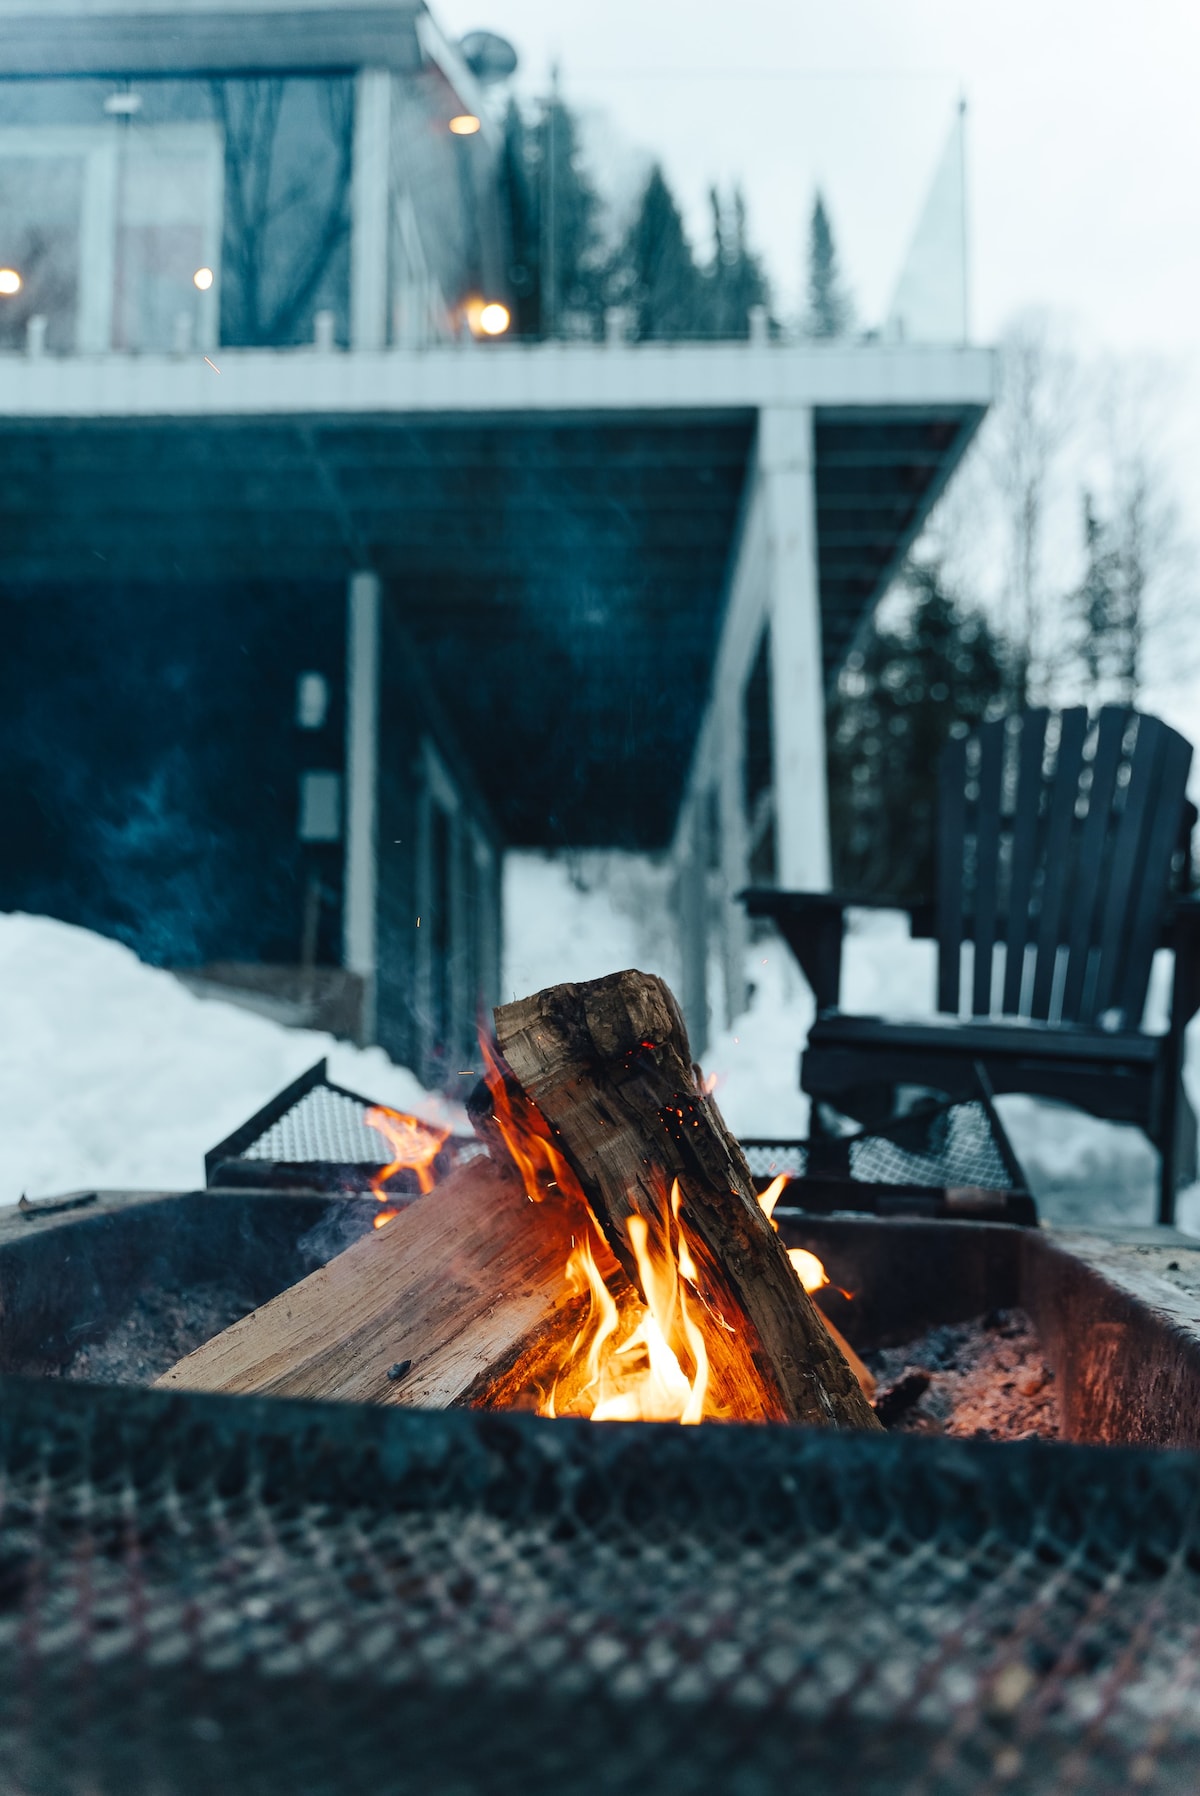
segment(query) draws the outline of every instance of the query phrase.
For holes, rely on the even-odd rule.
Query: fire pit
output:
[[[1177,1236],[1067,1236],[1005,1223],[807,1212],[778,1206],[775,1238],[751,1192],[733,1193],[796,1289],[784,1252],[819,1256],[829,1280],[814,1296],[852,1346],[867,1354],[992,1312],[1025,1311],[1055,1382],[1065,1444],[955,1440],[784,1426],[603,1425],[488,1409],[403,1409],[405,1364],[371,1382],[390,1345],[371,1320],[361,1361],[372,1401],[327,1403],[144,1388],[185,1352],[243,1337],[258,1312],[291,1315],[314,1268],[385,1264],[410,1219],[436,1217],[456,1190],[488,1243],[489,1201],[512,1185],[494,1162],[488,1172],[462,1166],[377,1235],[381,1194],[232,1186],[179,1195],[74,1194],[0,1219],[0,1654],[0,1759],[13,1789],[61,1792],[479,1792],[698,1791],[936,1792],[1193,1789],[1200,1673],[1200,1455],[1200,1418],[1200,1251]],[[685,1093],[663,1111],[670,1152],[687,1153],[706,1113]],[[623,1064],[636,1088],[643,1056],[660,1050],[647,1038]],[[535,1215],[519,1182],[512,1215]]]
[[[775,1428],[598,1427],[492,1414],[429,1414],[76,1387],[0,1378],[0,1450],[6,1521],[0,1581],[0,1645],[12,1670],[0,1690],[0,1750],[9,1788],[42,1791],[422,1792],[746,1791],[755,1796],[797,1784],[818,1792],[1194,1789],[1200,1556],[1194,1455],[921,1440]]]

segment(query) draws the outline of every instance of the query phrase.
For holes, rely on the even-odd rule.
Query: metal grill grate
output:
[[[380,1791],[463,1796],[579,1796],[596,1791],[777,1793],[782,1788],[911,1796],[988,1792],[1193,1791],[1200,1738],[1200,1462],[1195,1455],[843,1436],[788,1429],[599,1427],[510,1416],[431,1415],[43,1386],[0,1380],[0,1781],[5,1789],[61,1793]]]
[[[1013,1190],[1017,1182],[997,1139],[998,1119],[981,1098],[927,1110],[902,1119],[885,1130],[811,1142],[757,1140],[743,1143],[752,1173],[761,1179],[784,1171],[797,1178],[812,1176],[839,1177],[865,1184],[945,1188],[976,1187],[997,1191]]]
[[[1003,1191],[1014,1184],[996,1141],[992,1118],[983,1102],[973,1101],[944,1107],[927,1116],[907,1119],[890,1131],[866,1135],[849,1142],[850,1175],[861,1182],[920,1185],[974,1186]]]
[[[321,1061],[206,1155],[206,1183],[248,1186],[293,1185],[299,1180],[305,1187],[323,1190],[369,1189],[371,1172],[388,1164],[394,1157],[383,1137],[363,1120],[373,1101],[328,1081],[325,1061]],[[441,1177],[459,1163],[486,1150],[472,1138],[450,1137],[436,1163]],[[414,1193],[418,1186],[414,1175],[401,1172],[389,1185],[389,1191],[402,1196],[406,1179]]]
[[[381,1136],[364,1122],[366,1102],[344,1091],[324,1085],[313,1088],[259,1137],[242,1150],[242,1159],[282,1162],[316,1162],[381,1166],[393,1158]]]

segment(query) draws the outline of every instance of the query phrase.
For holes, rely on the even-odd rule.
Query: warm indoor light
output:
[[[13,296],[20,292],[22,285],[22,278],[18,271],[9,267],[0,267],[0,296]]]
[[[465,113],[456,116],[449,121],[449,130],[456,135],[473,135],[481,130],[481,121],[476,115]]]
[[[193,283],[200,292],[207,292],[214,284],[214,275],[212,269],[205,266],[197,269],[193,276]]]
[[[479,328],[487,336],[499,336],[508,330],[511,320],[508,308],[498,302],[491,302],[483,306],[479,314]]]

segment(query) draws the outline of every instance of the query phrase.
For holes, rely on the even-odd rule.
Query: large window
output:
[[[215,346],[221,229],[222,160],[219,134],[214,126],[157,126],[129,134],[117,161],[115,269],[112,344],[116,349],[159,350],[188,346],[193,340],[205,349]]]
[[[143,125],[117,119],[101,126],[9,127],[0,130],[0,265],[19,274],[21,289],[0,303],[0,347],[24,347],[31,317],[45,318],[45,347],[52,352],[154,351],[213,346],[217,339],[217,303],[221,241],[223,153],[220,131],[213,124]]]
[[[24,347],[30,317],[39,316],[47,319],[46,346],[66,353],[79,347],[81,249],[88,188],[88,161],[80,146],[69,141],[78,134],[63,131],[40,143],[27,131],[0,131],[0,265],[20,276],[20,290],[0,300],[0,347]]]

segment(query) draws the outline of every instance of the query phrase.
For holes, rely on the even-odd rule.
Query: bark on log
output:
[[[163,1387],[439,1408],[495,1403],[537,1381],[545,1365],[578,1330],[586,1306],[568,1291],[563,1272],[573,1239],[586,1220],[563,1198],[531,1203],[514,1171],[481,1157],[468,1163],[385,1225],[179,1362],[156,1382]],[[403,1376],[389,1379],[389,1369],[407,1363]]]
[[[505,1063],[552,1128],[614,1253],[637,1282],[627,1227],[631,1214],[641,1214],[654,1234],[673,1180],[678,1179],[706,1306],[725,1323],[706,1329],[715,1400],[734,1414],[871,1429],[880,1426],[849,1368],[823,1325],[758,1204],[746,1162],[711,1096],[701,1090],[679,1009],[663,981],[628,970],[593,982],[554,987],[496,1010],[497,1041]]]

